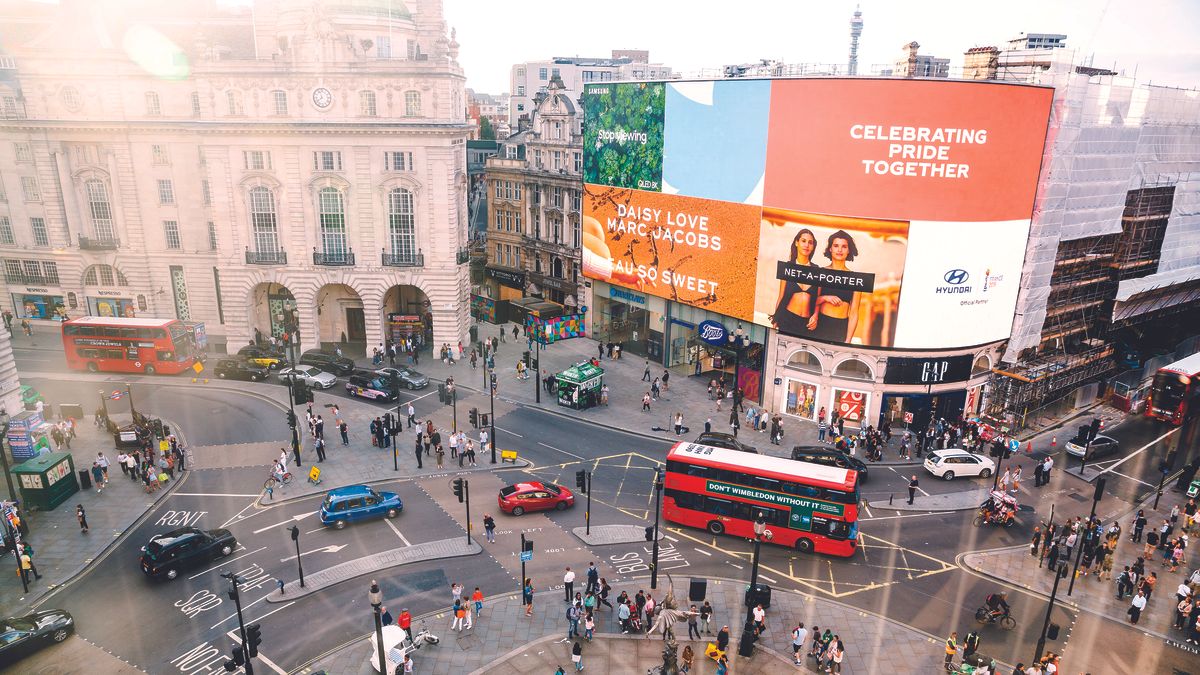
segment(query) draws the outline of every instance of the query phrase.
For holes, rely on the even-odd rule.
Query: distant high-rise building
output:
[[[860,8],[856,5],[856,9],[850,22],[850,33],[851,37],[848,67],[848,74],[852,76],[857,74],[858,47],[860,38],[863,28],[862,14]]]
[[[1022,33],[1017,37],[1008,41],[1008,50],[1039,49],[1045,49],[1062,48],[1066,46],[1065,41],[1067,37],[1065,34],[1035,33]]]

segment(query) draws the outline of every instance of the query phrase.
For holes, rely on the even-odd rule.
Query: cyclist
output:
[[[281,484],[283,483],[286,472],[286,467],[276,460],[272,469],[271,476],[275,481]]]
[[[1001,617],[1010,615],[1010,607],[1006,600],[1007,596],[1007,592],[1001,592],[997,594],[989,594],[986,599],[985,603],[989,611],[989,619],[993,622]]]

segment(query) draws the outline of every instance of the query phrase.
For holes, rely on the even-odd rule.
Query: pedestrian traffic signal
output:
[[[471,408],[469,411],[469,419],[470,423],[473,428],[478,428],[479,424],[478,423],[479,419],[478,418],[479,412],[477,408]]]
[[[247,658],[252,658],[258,656],[258,648],[261,644],[261,625],[256,623],[245,627],[246,637]]]
[[[480,415],[481,427],[489,427],[490,417],[488,413],[483,413]]]
[[[645,541],[653,541],[654,537],[654,530],[653,526],[645,526]]]
[[[528,552],[532,552],[534,549],[534,543],[532,539],[524,538],[523,541],[523,551]]]
[[[586,471],[582,470],[576,472],[576,485],[578,489],[582,492],[586,492]]]
[[[452,483],[453,487],[453,493],[461,504],[464,500],[464,490],[465,480],[462,478],[455,478]]]

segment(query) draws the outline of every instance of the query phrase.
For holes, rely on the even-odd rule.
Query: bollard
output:
[[[889,497],[889,505],[890,507],[893,503],[893,495],[890,494]]]

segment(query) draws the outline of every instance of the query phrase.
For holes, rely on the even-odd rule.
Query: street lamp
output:
[[[651,573],[651,589],[653,590],[657,588],[658,568],[659,546],[659,523],[661,508],[661,498],[663,487],[663,475],[661,467],[656,467],[655,472],[654,486],[655,492],[655,517]],[[589,481],[589,504],[590,502],[590,479]]]
[[[379,663],[379,672],[384,675],[387,673],[384,651],[382,628],[382,619],[381,610],[383,598],[379,587],[376,580],[372,580],[368,595],[368,600],[372,607],[374,614],[377,646]]]
[[[745,600],[747,605],[745,622],[739,645],[739,655],[746,657],[752,656],[755,639],[754,631],[753,610],[756,603],[750,601],[758,599],[757,583],[760,555],[760,548],[763,538],[770,540],[773,535],[766,527],[764,515],[760,510],[753,525],[754,537],[754,547],[751,573],[750,586]]]
[[[733,383],[734,391],[738,391],[739,383],[740,358],[743,351],[750,346],[751,342],[749,335],[745,334],[740,323],[733,333],[728,333],[727,338],[728,344],[735,354],[734,382]]]
[[[494,401],[497,385],[497,377],[494,368],[490,374],[490,386],[489,390],[490,404],[490,434],[489,439],[491,446],[491,464],[497,463],[496,454],[496,435],[495,418]]]

